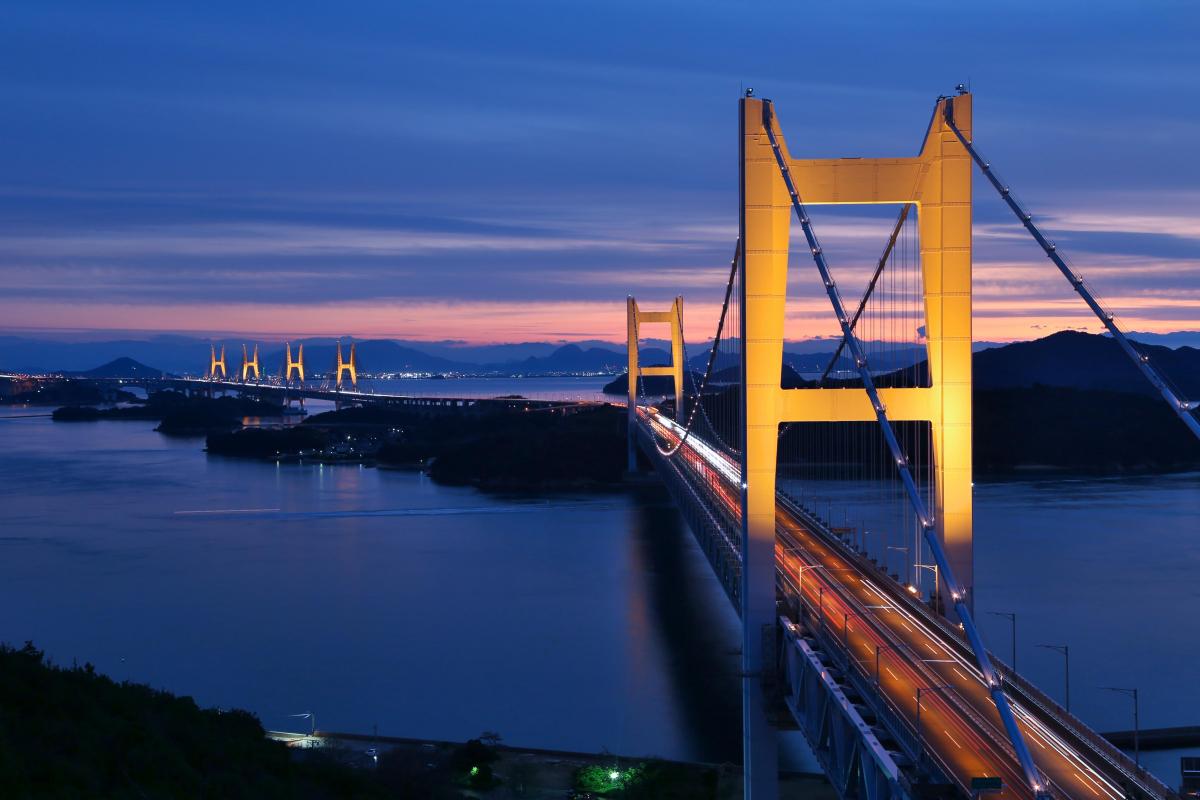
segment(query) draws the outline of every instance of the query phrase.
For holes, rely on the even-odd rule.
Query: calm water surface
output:
[[[711,760],[738,760],[737,620],[671,506],[658,495],[568,496],[551,500],[499,497],[434,485],[417,473],[344,466],[275,465],[207,457],[200,440],[163,438],[147,422],[52,423],[42,409],[8,409],[0,420],[0,640],[33,640],[60,662],[90,661],[106,673],[192,695],[203,705],[251,708],[268,727],[297,729],[305,723],[287,715],[313,711],[321,728],[455,739],[492,729],[518,744]],[[986,638],[1000,655],[1009,653],[1009,623],[981,612],[996,610],[1018,613],[1018,667],[1055,695],[1061,690],[1061,657],[1033,645],[1068,643],[1072,650],[1072,709],[1099,729],[1131,727],[1129,701],[1097,687],[1139,686],[1144,727],[1200,724],[1200,542],[1200,475],[1125,480],[980,484],[977,488],[977,604]],[[1175,756],[1153,764],[1172,784],[1179,780]]]

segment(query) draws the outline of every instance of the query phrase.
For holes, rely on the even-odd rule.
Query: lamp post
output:
[[[1106,690],[1126,695],[1132,698],[1133,702],[1134,734],[1134,742],[1135,764],[1140,769],[1139,727],[1139,713],[1138,692],[1138,688],[1104,687],[1100,687]]]
[[[292,714],[288,716],[299,718],[307,718],[310,722],[310,736],[315,736],[316,729],[315,724],[315,715],[312,711],[299,714]]]
[[[910,566],[908,557],[909,549],[907,546],[897,546],[887,545],[887,551],[901,551],[905,553],[905,558],[904,562],[905,566],[904,581],[906,586],[911,584],[910,575]]]
[[[1064,657],[1064,673],[1065,705],[1066,711],[1070,713],[1070,692],[1069,669],[1069,646],[1065,645],[1058,645],[1040,644],[1036,647],[1052,650],[1061,653]]]
[[[824,569],[823,565],[816,564],[812,565],[798,565],[797,569],[798,579],[798,591],[803,598],[803,575],[805,570],[818,569]]]
[[[1016,616],[1016,612],[1002,612],[990,611],[990,615],[998,616],[1008,618],[1011,623],[1011,628],[1012,646],[1011,651],[1012,655],[1011,660],[1011,670],[1015,675],[1017,671],[1016,659],[1017,649]]]
[[[921,726],[921,696],[923,692],[928,693],[951,688],[950,684],[937,684],[929,686],[916,688],[916,730],[918,761],[923,754],[922,729]]]
[[[933,597],[936,608],[941,609],[940,594],[939,571],[936,564],[919,564],[914,564],[915,567],[927,569],[932,571],[934,575],[934,580],[935,584]]]

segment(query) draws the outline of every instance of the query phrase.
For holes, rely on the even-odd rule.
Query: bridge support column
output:
[[[768,713],[767,672],[775,667],[765,645],[776,624],[775,597],[776,466],[779,416],[777,397],[780,389],[787,265],[790,200],[776,174],[772,180],[774,164],[770,148],[763,154],[760,101],[741,100],[741,206],[740,221],[743,273],[741,290],[742,392],[742,568],[741,583],[744,797],[748,800],[774,800],[778,792],[778,744]]]
[[[669,376],[673,378],[675,397],[675,419],[681,423],[684,419],[683,399],[684,395],[683,374],[685,368],[683,348],[682,321],[682,296],[676,297],[669,311],[661,312],[640,311],[635,297],[629,296],[627,300],[627,355],[628,361],[627,376],[628,390],[627,394],[628,424],[627,449],[628,469],[631,473],[636,470],[635,430],[638,384],[639,378],[654,376]],[[671,329],[671,364],[664,366],[640,367],[638,347],[641,322],[668,323]]]

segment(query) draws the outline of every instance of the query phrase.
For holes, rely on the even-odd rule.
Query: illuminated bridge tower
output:
[[[223,379],[227,378],[225,352],[225,347],[222,345],[219,358],[217,357],[215,344],[210,343],[210,368],[208,376],[210,380],[216,380],[218,377],[218,369],[220,374],[219,377]]]
[[[932,429],[936,491],[934,513],[950,564],[970,600],[973,583],[972,509],[971,302],[971,159],[943,118],[943,99],[934,114],[919,156],[908,158],[795,159],[789,154],[773,114],[769,117],[792,179],[804,204],[914,204],[917,210],[930,384],[927,388],[882,388],[879,393],[891,421],[929,421]],[[874,422],[877,417],[863,389],[782,389],[780,384],[790,236],[793,206],[764,126],[764,100],[749,97],[741,101],[741,146],[742,338],[744,349],[743,574],[744,674],[759,675],[764,667],[764,642],[775,623],[775,526],[777,444],[781,422]],[[760,681],[745,680],[746,768],[754,785],[776,779],[774,746],[754,748],[748,743],[767,726]],[[971,136],[971,96],[965,94],[954,99],[955,120],[966,137]]]
[[[253,356],[252,360],[247,353],[247,346],[243,343],[243,358],[241,374],[241,379],[243,383],[247,381],[248,376],[252,371],[255,381],[260,380],[258,344],[254,344]]]
[[[357,388],[357,380],[356,359],[355,342],[351,343],[348,362],[343,360],[341,344],[340,339],[337,342],[337,362],[336,367],[337,371],[336,388],[340,390],[342,386],[343,374],[348,374],[352,388]]]
[[[652,376],[672,376],[675,395],[675,415],[677,421],[683,421],[683,380],[684,362],[682,328],[682,297],[677,295],[669,311],[648,312],[640,310],[635,298],[631,296],[627,299],[628,405],[628,471],[636,470],[635,431],[636,423],[636,408],[639,379]],[[671,329],[671,364],[664,366],[640,367],[638,345],[640,337],[640,326],[641,322],[669,324]]]
[[[305,381],[303,355],[303,344],[299,345],[297,358],[293,361],[290,342],[286,342],[286,360],[284,376],[285,383],[291,381],[294,372],[301,384]]]

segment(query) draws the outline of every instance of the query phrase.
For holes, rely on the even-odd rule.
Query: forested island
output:
[[[213,454],[280,460],[360,461],[391,468],[423,468],[434,480],[450,485],[470,485],[493,491],[546,491],[608,488],[620,485],[625,467],[625,410],[602,405],[569,409],[538,409],[478,414],[454,413],[431,415],[403,408],[358,407],[317,414],[290,428],[240,430],[208,435],[207,450]]]
[[[175,391],[152,392],[144,402],[135,398],[127,405],[105,407],[70,405],[56,409],[52,415],[55,422],[84,422],[100,420],[147,420],[160,422],[156,430],[170,435],[204,435],[211,432],[241,428],[244,417],[281,417],[285,410],[281,405],[246,397],[227,396],[212,398],[186,395]]]

